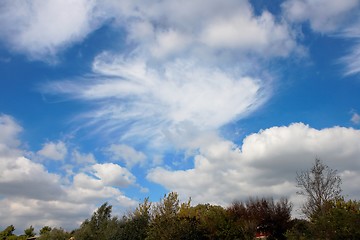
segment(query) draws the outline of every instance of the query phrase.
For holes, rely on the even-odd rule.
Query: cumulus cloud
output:
[[[112,160],[117,160],[124,161],[127,167],[131,167],[138,164],[141,166],[144,165],[145,161],[147,157],[146,156],[143,152],[139,151],[137,151],[132,147],[128,145],[122,144],[113,144],[107,148],[106,152],[110,154]]]
[[[22,131],[22,127],[10,116],[2,114],[0,114],[0,133],[1,131],[0,140],[0,149],[1,151],[5,151],[7,147],[8,148],[15,148],[19,146],[20,142],[17,138],[17,135]],[[4,154],[4,152],[0,153]]]
[[[93,174],[97,177],[106,185],[121,187],[127,186],[135,182],[135,176],[130,173],[127,169],[120,166],[116,164],[110,163],[106,163],[102,164],[96,164],[92,166],[93,170]]]
[[[96,206],[106,201],[114,205],[115,208],[126,209],[130,207],[134,207],[138,202],[126,196],[120,189],[136,183],[136,178],[127,169],[115,164],[110,163],[98,164],[93,164],[94,156],[91,154],[86,155],[76,152],[75,156],[85,164],[92,164],[87,166],[88,171],[82,172],[76,172],[69,182],[61,174],[61,172],[53,173],[49,172],[43,164],[37,163],[28,158],[24,157],[24,151],[20,148],[21,144],[18,135],[22,129],[20,125],[11,117],[7,115],[0,115],[0,163],[0,212],[7,217],[0,219],[0,226],[6,226],[15,223],[17,228],[24,229],[30,225],[32,225],[38,229],[45,225],[57,226],[61,226],[71,230],[76,227],[96,209]],[[51,153],[44,156],[50,157],[59,156],[52,151],[45,151],[45,153]]]
[[[15,51],[24,53],[32,59],[47,60],[56,57],[57,53],[61,50],[76,42],[83,40],[87,35],[98,27],[104,19],[101,11],[95,7],[97,1],[91,0],[84,0],[74,1],[64,0],[45,1],[41,0],[29,1],[24,2],[20,0],[7,0],[1,2],[0,9],[0,25],[2,30],[0,34],[0,38],[8,43],[9,46]]]
[[[336,127],[318,130],[301,123],[297,123],[289,126],[273,127],[248,136],[243,141],[242,146],[237,146],[232,142],[219,138],[201,146],[198,153],[194,158],[194,167],[186,170],[174,170],[158,167],[149,171],[147,178],[152,181],[160,184],[170,191],[176,191],[185,197],[192,197],[194,203],[207,202],[226,205],[237,199],[245,199],[250,196],[288,196],[295,202],[300,203],[301,201],[296,195],[296,188],[295,177],[297,171],[309,169],[317,156],[333,169],[337,169],[343,178],[343,187],[345,195],[359,198],[358,193],[352,184],[360,173],[360,163],[358,159],[360,152],[360,131],[349,128]]]
[[[339,30],[339,26],[340,27],[349,20],[349,12],[354,12],[357,7],[359,6],[360,2],[357,0],[340,1],[334,0],[288,0],[283,3],[282,6],[284,12],[288,19],[295,22],[302,22],[309,21],[310,25],[313,30],[318,32],[327,33]]]
[[[269,12],[265,11],[258,17],[253,12],[252,6],[246,1],[226,1],[212,0],[210,1],[198,0],[180,4],[177,1],[171,0],[170,1],[154,2],[148,1],[141,6],[136,6],[139,10],[139,19],[126,26],[129,33],[130,40],[139,44],[139,48],[143,50],[150,49],[149,53],[154,57],[161,58],[168,56],[188,54],[198,54],[205,51],[207,56],[211,52],[226,51],[230,50],[235,51],[237,54],[244,53],[260,52],[262,57],[269,56],[286,56],[292,52],[296,46],[292,32],[285,22],[276,20]],[[143,33],[139,34],[139,30],[143,30]]]
[[[42,149],[37,152],[37,154],[48,159],[55,160],[64,160],[64,159],[66,156],[68,151],[67,150],[66,144],[62,141],[57,141],[59,142],[49,142],[44,144]]]
[[[76,164],[83,165],[92,164],[96,163],[96,160],[93,154],[91,153],[87,153],[87,154],[79,152],[78,150],[74,150],[72,153],[72,157]]]
[[[178,1],[173,0],[165,1],[115,1],[111,0],[101,1],[92,0],[66,1],[57,0],[51,1],[36,0],[24,3],[18,0],[6,0],[0,5],[0,20],[2,31],[0,38],[4,41],[15,51],[24,53],[32,59],[47,60],[56,57],[58,52],[82,40],[99,27],[110,22],[116,26],[126,29],[128,43],[136,43],[136,49],[146,52],[151,57],[162,59],[189,51],[194,53],[194,50],[205,47],[207,51],[213,51],[209,48],[216,46],[217,50],[229,49],[241,52],[256,51],[261,51],[262,56],[281,56],[288,55],[296,45],[292,35],[285,22],[278,22],[269,12],[265,12],[260,16],[256,16],[250,4],[246,1],[227,1],[213,0],[209,1],[197,0],[179,5]]]

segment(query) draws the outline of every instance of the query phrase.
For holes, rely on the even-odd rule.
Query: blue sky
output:
[[[133,208],[147,196],[153,201],[157,201],[168,191],[177,191],[183,200],[191,197],[194,204],[206,202],[226,206],[236,199],[242,200],[252,196],[287,196],[294,204],[294,215],[298,216],[297,208],[303,200],[296,195],[295,172],[310,167],[316,156],[338,171],[343,180],[343,193],[346,197],[359,199],[358,183],[360,179],[360,18],[359,13],[360,1],[317,0],[251,1],[226,0],[160,1],[112,1],[80,0],[75,2],[61,0],[41,1],[4,0],[0,4],[0,68],[1,78],[0,101],[0,208],[2,228],[14,223],[19,230],[33,224],[37,228],[47,225],[74,229],[100,205],[106,201],[114,206],[115,213],[121,214]]]

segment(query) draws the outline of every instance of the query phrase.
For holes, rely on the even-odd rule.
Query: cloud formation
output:
[[[356,0],[341,1],[333,0],[287,0],[282,5],[282,9],[286,18],[291,22],[296,23],[302,23],[307,22],[310,24],[312,31],[334,37],[341,37],[350,39],[354,41],[353,45],[349,45],[349,53],[340,59],[341,63],[345,64],[345,75],[349,75],[358,74],[360,71],[360,46],[359,42],[360,34],[359,30],[360,22],[358,13],[360,8],[360,1]]]
[[[96,101],[100,107],[88,115],[93,123],[101,125],[103,132],[124,131],[121,138],[140,136],[144,139],[157,138],[163,134],[164,129],[174,128],[185,122],[189,122],[200,129],[215,129],[231,121],[244,116],[258,108],[268,96],[270,90],[267,86],[266,81],[242,75],[241,71],[234,69],[230,71],[225,71],[215,66],[211,68],[193,60],[180,60],[162,65],[162,69],[154,68],[146,64],[142,59],[125,59],[104,54],[96,59],[94,63],[94,72],[101,74],[94,79],[89,79],[82,81],[62,82],[52,83],[46,87],[46,91],[59,93],[90,102]]]
[[[288,0],[282,4],[283,9],[288,19],[295,22],[304,22],[308,21],[310,25],[313,30],[318,32],[327,33],[337,31],[339,27],[343,26],[348,23],[351,18],[348,12],[356,11],[355,9],[360,5],[360,1],[356,0],[339,1],[335,0]]]
[[[105,18],[96,8],[97,1],[91,0],[81,0],[77,1],[61,0],[46,1],[40,0],[28,1],[24,2],[20,0],[4,0],[0,6],[0,25],[2,30],[0,34],[0,38],[8,43],[8,44],[14,51],[26,54],[30,59],[41,60],[54,60],[59,52],[73,43],[83,40],[87,35],[98,27]]]
[[[59,142],[49,142],[44,144],[42,149],[37,152],[37,154],[48,159],[53,160],[64,160],[64,159],[66,156],[68,151],[65,143],[61,141],[57,141]]]
[[[360,124],[360,115],[358,113],[354,112],[352,115],[351,120],[352,123],[358,125],[356,124]]]
[[[245,199],[251,196],[272,196],[276,197],[287,196],[296,203],[301,203],[300,199],[296,195],[296,188],[295,177],[297,171],[309,169],[317,156],[333,169],[337,169],[340,175],[344,176],[343,183],[344,195],[355,199],[360,197],[352,183],[357,180],[360,170],[360,165],[357,159],[360,153],[360,131],[349,128],[336,127],[318,130],[301,123],[297,123],[289,126],[269,128],[248,136],[244,139],[242,145],[236,146],[233,142],[219,138],[200,146],[199,151],[194,158],[194,167],[186,170],[174,170],[162,167],[153,168],[148,174],[148,179],[160,184],[170,191],[179,192],[184,198],[191,197],[195,203],[207,202],[226,205],[237,199]]]
[[[122,144],[111,144],[105,151],[109,154],[112,160],[119,160],[125,162],[126,166],[129,168],[133,167],[134,165],[138,165],[143,166],[147,158],[145,154],[141,151],[137,151],[132,147],[128,145]]]
[[[21,142],[17,135],[22,131],[22,127],[11,117],[7,115],[0,115],[0,163],[0,210],[2,214],[8,218],[0,218],[0,225],[5,226],[15,222],[18,229],[24,229],[30,225],[40,229],[43,225],[60,226],[67,228],[70,230],[75,228],[82,221],[91,214],[97,205],[107,201],[119,208],[125,209],[137,205],[136,201],[124,195],[119,189],[136,183],[136,177],[125,168],[113,163],[94,163],[95,160],[92,155],[87,155],[79,153],[75,154],[78,158],[87,158],[82,163],[87,167],[80,172],[75,172],[70,181],[63,176],[61,172],[53,173],[49,172],[45,165],[35,162],[28,158],[24,157],[25,152],[21,148]],[[62,159],[56,150],[55,146],[62,146],[59,141],[57,144],[49,143],[45,147],[43,153],[48,157]]]

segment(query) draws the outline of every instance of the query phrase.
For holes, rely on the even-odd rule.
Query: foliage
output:
[[[149,198],[145,198],[144,202],[137,207],[134,212],[129,215],[128,217],[124,217],[124,222],[121,230],[121,234],[118,237],[118,239],[135,240],[141,240],[146,238],[149,226],[150,219],[150,215],[151,203],[149,202]]]
[[[52,229],[52,228],[48,226],[44,226],[41,230],[40,228],[40,233],[39,231],[40,235],[43,235],[51,231]]]
[[[313,220],[312,218],[314,228],[313,235],[319,238],[334,239],[360,239],[360,203],[355,201],[346,201],[342,199],[338,199],[340,200],[333,201],[329,204],[330,206],[326,213],[322,215],[316,216]]]
[[[51,229],[50,227],[46,226],[40,230],[40,234],[41,236],[37,239],[40,240],[67,240],[71,237],[70,233],[66,232],[64,229],[60,228],[59,229],[57,228]]]
[[[28,237],[34,237],[35,235],[34,229],[33,226],[30,226],[30,227],[24,230],[25,236]]]
[[[296,182],[297,180],[297,187],[301,189],[297,193],[300,195],[306,196],[307,200],[302,209],[303,213],[310,219],[315,215],[324,214],[326,210],[327,204],[330,201],[336,200],[340,197],[341,189],[341,178],[337,175],[337,171],[330,168],[317,158],[313,166],[310,170],[304,171],[297,173]]]
[[[151,222],[149,228],[148,234],[146,239],[148,240],[175,239],[179,239],[179,234],[180,228],[178,228],[179,224],[179,220],[177,216],[179,212],[180,208],[180,204],[177,193],[172,192],[167,195],[165,195],[163,199],[161,199],[159,203],[154,206],[152,210]]]
[[[0,233],[0,240],[4,240],[9,238],[10,236],[14,236],[13,232],[15,231],[15,227],[12,225],[11,225],[7,227],[2,231]]]
[[[291,227],[288,230],[285,235],[286,236],[288,240],[308,240],[313,239],[313,236],[311,228],[311,223],[308,221],[304,219],[293,219],[290,223]]]
[[[326,239],[332,240],[343,239],[360,239],[360,203],[352,200],[346,201],[342,198],[324,202],[322,208],[322,214],[313,214],[309,220],[301,219],[290,220],[291,205],[286,198],[275,201],[271,198],[252,198],[244,202],[235,202],[226,209],[220,206],[205,204],[199,204],[191,207],[191,200],[181,204],[177,193],[171,192],[163,197],[158,203],[150,203],[148,197],[132,212],[120,219],[111,216],[112,207],[106,203],[97,209],[90,218],[85,220],[78,229],[70,234],[61,228],[52,228],[45,225],[40,231],[39,240],[67,240],[74,236],[76,240],[144,240],[164,239],[187,240],[240,240],[253,240],[256,233],[262,232],[268,235],[267,239],[311,240]],[[34,236],[34,230],[32,226],[25,230],[25,235],[17,236],[13,234],[15,227],[11,225],[0,232],[0,240],[25,240],[30,236]]]
[[[253,239],[257,230],[268,234],[270,239],[286,239],[284,235],[290,225],[292,205],[284,198],[275,203],[272,198],[262,198],[250,199],[246,203],[240,202],[236,202],[231,205],[228,209],[229,215],[233,222],[237,223],[237,225],[242,226],[242,231],[245,239]]]
[[[118,229],[117,224],[118,226],[118,220],[116,217],[112,218],[111,216],[112,206],[108,205],[108,203],[104,203],[92,216],[90,220],[86,219],[81,225],[79,229],[75,231],[75,239],[80,240],[99,240],[97,239],[108,240],[115,239],[117,234]]]

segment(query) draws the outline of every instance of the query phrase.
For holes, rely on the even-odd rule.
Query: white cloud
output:
[[[124,161],[127,167],[131,167],[138,164],[141,166],[143,166],[147,157],[146,156],[143,152],[137,151],[132,147],[128,145],[122,144],[112,144],[111,146],[106,149],[106,152],[110,154],[112,160],[117,160]]]
[[[356,10],[360,3],[358,0],[348,0],[344,1],[332,0],[289,0],[284,2],[282,6],[284,12],[288,19],[295,22],[302,22],[309,21],[312,29],[318,32],[327,33],[340,30],[338,29],[349,20],[351,14],[348,13],[359,11]]]
[[[96,160],[93,154],[91,153],[86,154],[82,153],[77,150],[74,150],[72,153],[73,160],[78,164],[81,165],[92,164],[96,163]]]
[[[6,0],[1,2],[0,13],[0,25],[2,30],[0,34],[0,38],[8,42],[8,43],[13,50],[24,53],[32,59],[48,60],[56,57],[58,51],[63,49],[74,43],[82,40],[91,32],[97,28],[104,19],[101,9],[96,8],[97,1],[93,0],[80,0],[76,1],[66,0],[54,0],[50,1],[38,0],[31,1],[11,0]]]
[[[42,164],[35,163],[28,159],[23,157],[11,158],[4,158],[0,156],[1,161],[0,166],[1,171],[0,176],[0,193],[4,196],[19,196],[29,198],[44,199],[48,200],[55,199],[63,195],[63,191],[60,185],[60,177],[55,174],[48,173]]]
[[[297,46],[292,32],[285,22],[276,20],[274,16],[265,10],[259,17],[255,15],[251,6],[247,1],[227,1],[227,2],[216,0],[208,1],[198,0],[180,4],[176,1],[171,0],[160,3],[152,3],[146,2],[141,5],[136,6],[139,11],[137,20],[126,25],[129,35],[129,40],[138,43],[138,49],[141,49],[149,57],[161,58],[179,56],[183,56],[184,54],[201,55],[206,59],[218,57],[219,51],[223,51],[227,54],[237,58],[240,54],[256,53],[258,58],[263,58],[275,56],[287,56],[295,50]],[[143,34],[139,35],[139,30],[144,30]]]
[[[135,176],[130,173],[127,169],[113,163],[106,163],[102,164],[96,164],[92,166],[93,170],[93,174],[97,177],[106,185],[114,186],[119,187],[124,187],[134,183],[135,181]]]
[[[357,158],[360,154],[360,131],[349,128],[336,127],[319,130],[310,127],[301,123],[297,123],[286,127],[273,127],[248,136],[244,140],[242,146],[237,146],[232,142],[219,138],[205,144],[205,139],[199,147],[199,152],[194,158],[194,167],[186,170],[174,170],[158,167],[149,171],[147,178],[152,181],[160,184],[170,191],[177,191],[183,198],[192,197],[195,203],[207,202],[226,205],[237,199],[245,199],[250,196],[288,196],[296,202],[301,203],[296,193],[296,185],[295,180],[296,172],[310,168],[317,156],[333,169],[337,169],[343,178],[343,184],[344,194],[356,198],[360,197],[358,193],[352,184],[360,173],[360,163]]]
[[[100,109],[88,114],[93,123],[101,123],[102,132],[112,133],[122,130],[126,132],[121,138],[140,136],[144,139],[162,136],[162,131],[179,125],[188,122],[200,129],[212,129],[217,128],[231,121],[247,115],[261,105],[271,92],[267,84],[267,79],[260,79],[243,76],[240,70],[235,68],[226,71],[216,67],[204,65],[192,59],[184,59],[164,64],[161,69],[155,68],[139,59],[125,59],[105,54],[98,57],[94,63],[94,71],[100,74],[96,79],[90,79],[80,82],[61,82],[53,83],[47,86],[47,91],[64,94],[68,94],[72,97],[102,103]]]
[[[360,124],[360,115],[358,113],[354,112],[351,118],[351,122],[354,124]]]
[[[22,234],[24,229],[28,228],[31,224],[35,228],[37,232],[44,226],[58,227],[62,227],[67,230],[70,231],[79,226],[84,219],[89,217],[96,206],[86,203],[73,203],[55,200],[53,201],[47,201],[34,199],[20,198],[4,198],[0,200],[0,212],[7,218],[2,218],[0,221],[1,226],[7,226],[11,224],[15,225],[17,234]]]
[[[220,48],[239,49],[239,50],[255,52],[259,54],[266,54],[278,56],[286,56],[294,49],[296,45],[286,24],[280,24],[276,23],[274,17],[268,12],[263,12],[261,16],[257,17],[252,16],[251,10],[247,8],[247,10],[239,12],[241,14],[236,14],[216,19],[211,23],[207,25],[205,29],[201,32],[200,38],[202,42],[211,47]]]
[[[19,146],[20,142],[16,137],[22,130],[21,126],[18,125],[13,118],[7,115],[1,114],[0,115],[0,133],[1,131],[0,138],[0,150],[6,150],[3,148],[8,147],[13,148]]]
[[[341,63],[345,64],[345,75],[350,75],[359,74],[360,72],[360,33],[358,33],[354,36],[346,34],[344,36],[348,38],[355,39],[356,42],[354,46],[352,46],[348,54],[340,59]],[[360,26],[360,21],[359,23],[355,25],[358,27]]]
[[[90,165],[86,173],[73,173],[74,175],[70,181],[61,175],[61,171],[54,173],[50,173],[43,164],[37,163],[23,156],[25,152],[20,149],[21,143],[18,138],[18,135],[22,129],[10,116],[4,115],[0,115],[0,162],[0,211],[5,218],[0,218],[0,226],[6,226],[16,223],[17,229],[24,229],[30,225],[38,229],[45,225],[49,225],[57,227],[63,227],[69,230],[76,228],[84,219],[89,217],[96,207],[106,201],[113,205],[116,209],[120,209],[124,210],[137,205],[136,201],[124,195],[119,188],[135,184],[136,179],[128,170],[116,164],[108,163]],[[86,163],[92,162],[93,158],[92,154],[84,155],[78,153],[78,158],[82,159],[86,158]]]
[[[68,151],[65,143],[61,141],[57,141],[59,142],[49,142],[44,144],[42,149],[37,152],[37,154],[48,159],[55,160],[64,160],[64,159],[66,156]]]
[[[360,71],[360,46],[359,42],[360,34],[359,30],[360,22],[358,13],[360,9],[360,0],[348,0],[344,1],[332,0],[287,0],[282,5],[283,13],[289,21],[297,23],[309,22],[310,25],[313,31],[328,35],[329,36],[345,38],[355,40],[354,46],[349,45],[349,53],[340,59],[341,63],[345,64],[345,75],[349,75],[358,74]]]

